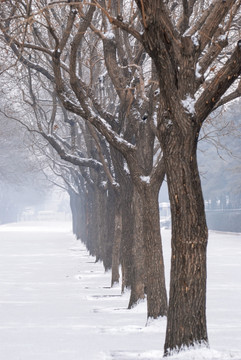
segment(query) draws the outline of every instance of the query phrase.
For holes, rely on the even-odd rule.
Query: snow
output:
[[[195,47],[199,47],[199,44],[200,36],[198,32],[196,33],[191,36],[191,41],[192,39],[193,44]],[[190,32],[190,28],[186,28],[188,29],[184,32],[183,37],[190,37],[189,32]]]
[[[195,115],[195,106],[196,100],[191,97],[190,94],[186,94],[186,99],[181,101],[181,102],[183,106],[186,110],[189,113],[193,115]]]
[[[171,119],[165,119],[165,126],[166,128],[170,128],[173,124],[173,123]]]
[[[195,74],[197,78],[201,78],[202,76],[200,72],[202,69],[199,63],[197,63],[196,66]]]
[[[192,41],[194,45],[194,46],[199,47],[199,34],[193,34],[195,35],[191,36]]]
[[[113,40],[115,37],[114,33],[112,33],[114,32],[110,30],[105,33],[105,38],[111,40]]]
[[[95,259],[88,254],[83,244],[76,240],[71,233],[71,223],[40,223],[36,222],[5,225],[0,226],[0,281],[1,285],[0,298],[0,359],[7,360],[131,360],[153,360],[162,358],[166,323],[166,319],[159,319],[146,324],[146,302],[142,301],[133,310],[127,310],[129,293],[121,294],[119,285],[110,289],[110,272],[105,273],[101,263],[95,263]],[[200,348],[185,351],[172,356],[169,360],[241,360],[241,235],[210,232],[208,251],[208,278],[207,311],[210,349]],[[162,229],[163,244],[166,269],[167,283],[169,282],[170,260],[170,230]]]
[[[127,163],[124,159],[124,166],[123,166],[125,171],[126,171],[127,174],[130,174],[130,171]]]
[[[225,41],[227,39],[227,35],[225,33],[224,35],[220,35],[218,38],[219,41]]]
[[[113,40],[115,37],[115,35],[112,28],[111,24],[108,22],[107,25],[107,30],[105,34],[105,38],[111,40]]]
[[[135,146],[131,144],[122,137],[120,137],[124,135],[119,135],[114,131],[112,129],[111,125],[104,119],[100,117],[96,117],[95,113],[94,113],[90,107],[89,106],[89,110],[92,117],[95,118],[98,123],[102,125],[101,126],[105,128],[112,137],[117,143],[122,144],[129,148],[130,149],[135,149]]]
[[[155,127],[157,127],[158,123],[157,122],[157,112],[156,110],[153,114],[153,122]]]
[[[142,181],[149,184],[150,182],[150,176],[140,176],[141,181]]]

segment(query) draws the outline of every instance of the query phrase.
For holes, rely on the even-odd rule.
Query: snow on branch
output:
[[[195,115],[195,106],[196,100],[191,97],[190,94],[186,94],[186,99],[182,100],[181,102],[187,113],[190,113],[191,115]]]
[[[91,158],[88,159],[84,158],[77,157],[77,156],[66,153],[66,152],[63,146],[58,143],[54,137],[54,136],[42,132],[40,133],[48,142],[57,152],[61,158],[62,159],[75,165],[83,167],[90,167],[99,170],[102,168],[102,164],[96,160]]]

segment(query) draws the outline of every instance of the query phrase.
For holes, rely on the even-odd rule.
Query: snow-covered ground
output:
[[[132,310],[126,310],[129,294],[121,296],[119,287],[110,288],[110,272],[104,273],[103,266],[88,255],[83,245],[72,236],[70,224],[62,223],[53,224],[49,223],[22,223],[0,226],[0,360],[127,360],[131,359],[151,360],[162,359],[166,320],[160,319],[146,326],[146,303],[142,303]],[[207,306],[210,349],[199,349],[181,353],[169,359],[202,360],[241,360],[241,236],[210,232],[208,252],[208,293]],[[162,230],[167,277],[169,273],[170,245],[170,230]]]

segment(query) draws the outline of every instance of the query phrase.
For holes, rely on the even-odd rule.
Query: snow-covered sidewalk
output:
[[[73,237],[70,224],[61,223],[55,224],[24,223],[0,226],[0,360],[125,360],[134,359],[151,360],[162,359],[166,320],[160,319],[146,327],[146,304],[142,303],[132,310],[126,310],[129,294],[121,296],[119,287],[110,289],[110,273],[104,273],[102,264],[96,264],[93,258],[89,256],[82,244]],[[209,245],[208,302],[208,325],[211,350],[202,349],[179,354],[171,359],[230,359],[241,360],[241,236],[211,233]],[[170,246],[170,231],[163,230],[163,239],[167,276],[169,272]]]

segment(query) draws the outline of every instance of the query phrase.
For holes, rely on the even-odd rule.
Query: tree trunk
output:
[[[132,256],[133,236],[134,236],[133,232],[134,228],[133,224],[134,222],[134,218],[133,211],[131,206],[133,195],[133,186],[131,181],[127,180],[125,184],[124,181],[121,185],[121,195],[122,207],[121,205],[122,211],[122,231],[121,246],[120,257],[122,273],[122,292],[124,292],[126,288],[131,288],[132,270]]]
[[[81,241],[85,243],[86,241],[86,223],[85,219],[84,202],[85,204],[84,196],[80,194],[78,194],[70,190],[68,191],[70,198],[70,205],[72,216],[72,226],[73,234],[77,236],[76,237],[77,239],[81,239]]]
[[[163,256],[160,229],[159,206],[158,198],[159,186],[151,184],[145,184],[144,191],[142,196],[143,208],[143,233],[145,248],[145,257],[146,279],[147,307],[147,314],[148,318],[156,318],[167,315],[167,297],[165,281],[164,263]]]
[[[167,296],[166,291],[164,265],[160,229],[159,206],[158,197],[160,181],[150,184],[143,184],[143,186],[138,186],[138,190],[134,185],[134,199],[133,204],[135,216],[134,235],[134,241],[132,253],[133,259],[133,268],[131,290],[131,295],[129,304],[129,308],[135,305],[140,299],[144,298],[144,291],[146,291],[147,297],[147,318],[156,318],[167,315]]]
[[[94,221],[96,222],[92,226],[96,226],[96,233],[94,241],[95,241],[95,251],[96,261],[103,261],[103,264],[106,271],[111,269],[112,263],[112,251],[114,235],[115,204],[115,198],[113,189],[107,189],[109,190],[101,189],[96,185],[94,194],[95,194],[92,211],[95,216]]]
[[[131,255],[132,253],[132,266],[131,289],[131,293],[128,307],[129,309],[136,305],[140,299],[144,299],[145,295],[144,291],[145,283],[145,254],[144,249],[143,226],[143,205],[142,200],[135,186],[134,187],[133,201],[132,203],[134,214],[134,226],[133,243],[132,250]]]
[[[115,235],[115,223],[116,201],[116,196],[115,191],[110,185],[106,194],[106,215],[104,215],[102,211],[102,209],[100,209],[102,220],[106,225],[106,229],[105,236],[103,239],[104,245],[103,244],[104,252],[104,264],[105,270],[107,270],[111,269],[112,265],[112,260],[113,246]],[[103,214],[105,217],[103,220]]]
[[[75,196],[77,196],[77,195],[73,193],[75,192],[69,191],[70,202],[70,206],[72,218],[72,231],[74,235],[78,238],[77,233],[77,217],[76,200]]]
[[[196,157],[198,130],[194,129],[185,133],[179,132],[178,136],[171,130],[165,133],[165,137],[162,137],[162,146],[164,154],[172,216],[172,247],[170,292],[167,327],[165,345],[164,349],[165,355],[169,355],[173,351],[178,351],[186,346],[189,347],[198,344],[207,344],[208,341],[206,323],[206,255],[207,239],[208,235],[205,216],[204,204]]]
[[[90,187],[88,187],[88,191],[86,194],[86,234],[87,232],[86,244],[85,244],[91,256],[96,256],[97,249],[98,229],[98,218],[97,214],[96,197],[95,189]]]
[[[111,286],[112,286],[119,283],[119,280],[120,274],[119,274],[120,256],[121,236],[122,234],[122,221],[121,202],[118,194],[116,194],[116,198],[115,205],[116,203],[115,210],[115,224],[114,239],[112,251],[112,273]]]

